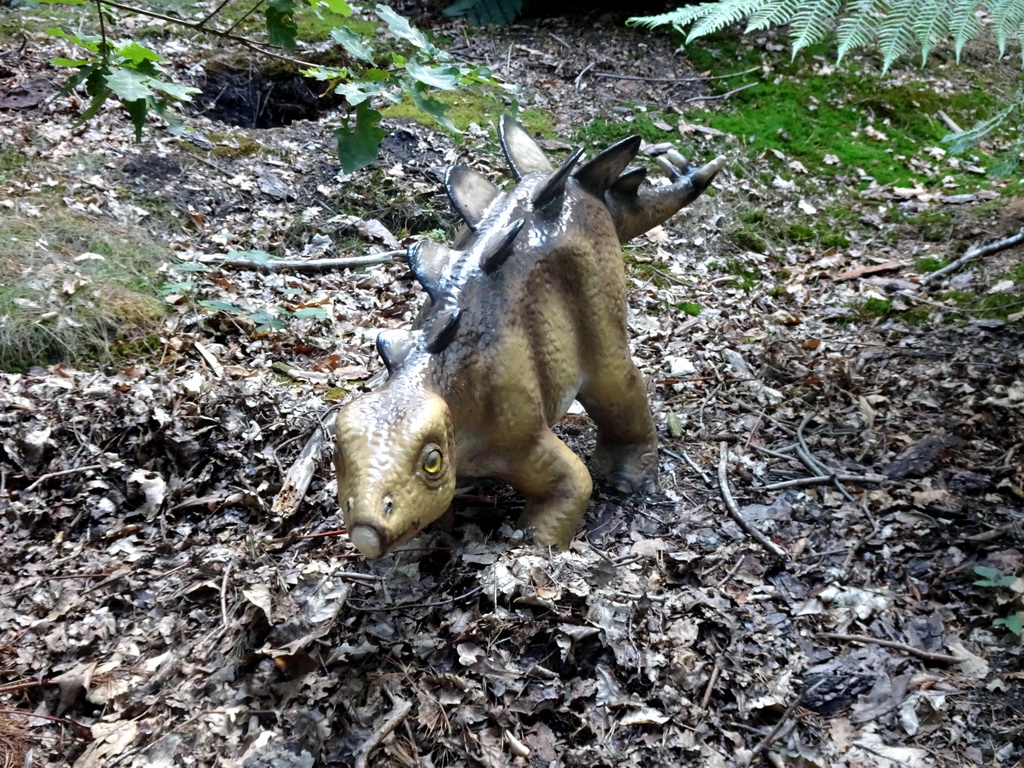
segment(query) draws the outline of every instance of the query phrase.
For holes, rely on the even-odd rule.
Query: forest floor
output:
[[[409,325],[422,297],[402,260],[355,270],[272,270],[217,266],[209,260],[239,250],[307,260],[398,249],[421,237],[450,239],[456,223],[440,184],[444,169],[457,160],[507,180],[494,130],[503,97],[461,97],[454,105],[466,133],[457,138],[394,111],[378,163],[345,177],[333,156],[334,113],[270,128],[229,127],[205,114],[188,115],[189,139],[150,128],[139,145],[114,104],[81,126],[82,97],[52,97],[65,76],[48,62],[72,49],[43,33],[42,8],[0,8],[0,302],[6,301],[0,343],[11,371],[26,353],[69,359],[0,374],[0,766],[99,766],[1018,766],[1024,764],[1024,677],[1020,626],[1024,607],[1024,249],[1006,248],[929,282],[928,274],[970,249],[1015,234],[1024,224],[1024,187],[985,172],[999,155],[999,136],[966,157],[950,157],[939,140],[950,122],[969,126],[1018,73],[980,46],[957,69],[941,51],[928,69],[899,68],[883,78],[870,56],[836,67],[825,53],[790,59],[779,38],[714,38],[682,52],[668,35],[624,27],[621,18],[548,19],[480,33],[439,18],[424,21],[458,57],[489,63],[499,79],[520,85],[520,116],[556,159],[583,143],[589,155],[635,130],[644,137],[643,164],[672,144],[697,163],[723,152],[730,161],[710,192],[668,223],[626,247],[633,354],[647,378],[662,450],[660,493],[622,498],[599,486],[570,551],[546,552],[510,525],[522,501],[503,486],[469,487],[457,498],[455,527],[431,529],[397,553],[369,563],[348,542],[338,510],[324,420],[381,367],[372,349],[376,330]],[[232,102],[228,112],[266,113],[272,94],[294,94],[249,63],[214,82],[224,52],[199,39],[186,46],[148,31],[177,74]],[[569,414],[558,431],[582,457],[593,451],[594,427],[583,414]],[[307,445],[318,465],[302,498],[290,498],[286,478]],[[756,542],[736,518],[768,538],[770,549]]]

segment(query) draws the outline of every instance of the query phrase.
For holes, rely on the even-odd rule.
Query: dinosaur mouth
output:
[[[371,559],[379,558],[387,552],[383,538],[375,528],[366,524],[358,524],[349,531],[349,536],[352,543],[366,558]]]

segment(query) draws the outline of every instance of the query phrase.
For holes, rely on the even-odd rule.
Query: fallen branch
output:
[[[824,678],[799,693],[780,718],[772,729],[754,748],[747,757],[746,765],[751,765],[760,753],[770,745],[778,735],[782,728],[792,716],[795,710],[806,697],[825,682]]]
[[[334,424],[335,414],[330,414],[314,431],[299,455],[284,475],[281,488],[272,504],[271,513],[280,518],[287,519],[295,513],[304,496],[319,463],[320,456],[329,439]]]
[[[958,270],[975,259],[1007,249],[1024,242],[1024,227],[1016,234],[977,248],[969,249],[963,256],[940,269],[925,276],[922,280],[922,286],[926,285],[941,277]]]
[[[268,271],[283,270],[301,272],[320,272],[338,269],[364,267],[390,263],[407,254],[405,249],[377,253],[361,256],[319,259],[277,259],[258,261],[246,258],[208,257],[199,259],[199,263],[221,267],[249,269],[264,269]]]
[[[75,468],[48,473],[41,476],[24,489],[25,493],[33,490],[47,480],[59,477],[82,472],[95,470],[104,468],[99,464],[93,464]]]
[[[759,489],[772,491],[796,487],[803,487],[822,484],[828,484],[835,480],[843,482],[879,484],[887,480],[885,475],[867,475],[837,474],[835,475],[819,475],[811,477],[788,480],[764,485]]]
[[[648,77],[615,73],[610,72],[596,71],[592,73],[594,76],[617,79],[650,82],[679,83],[688,82],[698,82],[730,78],[740,76],[761,70],[760,66],[739,72],[723,75],[676,78]],[[592,64],[580,74],[582,75],[593,66]]]
[[[711,100],[725,99],[739,92],[759,84],[755,82],[744,85],[729,91],[723,94],[710,96],[703,96],[691,97],[682,101],[682,103],[688,103]]]
[[[730,514],[740,527],[773,555],[780,559],[789,560],[788,555],[784,550],[769,539],[743,518],[729,488],[727,476],[727,469],[729,452],[728,443],[723,441],[720,445],[720,460],[718,470],[718,476],[720,489],[723,499]]]
[[[828,476],[830,480],[848,501],[854,501],[853,497],[843,486],[834,470],[814,457],[811,453],[804,437],[803,432],[806,426],[817,414],[810,413],[805,415],[797,429],[796,435],[798,440],[797,453],[801,460],[809,470],[817,475],[823,474]]]
[[[393,708],[390,714],[364,742],[356,753],[355,768],[366,768],[369,755],[383,742],[385,738],[395,730],[408,714],[412,707],[411,702],[395,698]]]
[[[911,655],[927,660],[945,664],[958,664],[968,660],[964,657],[943,654],[926,651],[904,643],[861,635],[830,633],[820,633],[816,636],[822,639],[829,639],[841,642],[851,642],[863,644],[873,644],[902,651]]]

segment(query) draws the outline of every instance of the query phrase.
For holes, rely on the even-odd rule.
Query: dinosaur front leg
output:
[[[587,382],[578,398],[598,427],[597,447],[591,461],[594,471],[604,477],[610,485],[622,492],[653,492],[657,490],[657,439],[643,378],[633,361],[626,357],[618,361],[606,361],[593,380]]]
[[[500,478],[508,482],[525,497],[526,503],[520,522],[524,527],[533,526],[535,530],[535,541],[540,544],[568,548],[586,508],[592,491],[592,481],[587,468],[570,448],[545,427],[531,447],[519,453],[500,474]]]

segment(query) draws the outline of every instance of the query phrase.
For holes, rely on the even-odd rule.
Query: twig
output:
[[[970,249],[960,258],[940,269],[927,275],[922,278],[922,285],[927,285],[938,278],[945,275],[958,270],[971,261],[1012,247],[1024,241],[1024,227],[1016,234],[988,244]]]
[[[803,435],[803,431],[806,426],[817,414],[808,412],[804,417],[797,429],[796,435],[799,443],[797,450],[798,454],[809,470],[818,474],[827,474],[834,485],[848,501],[853,502],[854,498],[841,484],[834,470],[814,457],[811,453]]]
[[[764,485],[759,489],[773,491],[796,487],[803,487],[830,483],[834,480],[857,483],[881,483],[888,479],[885,475],[866,475],[837,474],[833,475],[819,475],[812,477],[792,479]]]
[[[700,709],[706,710],[709,704],[715,686],[722,672],[721,657],[716,660],[714,665],[704,692],[700,705]]]
[[[1,708],[0,714],[7,715],[16,715],[28,718],[38,718],[68,725],[74,728],[80,725],[73,721],[65,718],[46,715],[28,711],[13,709]],[[83,741],[82,737],[76,737]]]
[[[393,710],[380,725],[364,742],[360,747],[356,755],[355,768],[366,768],[369,755],[383,742],[385,738],[395,730],[408,714],[412,707],[411,702],[395,698]]]
[[[229,628],[230,622],[227,607],[227,590],[229,577],[233,566],[233,561],[229,560],[225,568],[221,583],[220,598],[222,617],[222,624],[224,628]]]
[[[45,474],[41,476],[24,489],[25,493],[33,490],[38,486],[47,480],[76,473],[95,470],[104,468],[99,464],[94,464]]]
[[[595,66],[595,62],[591,62],[576,76],[574,83],[574,87],[577,91],[581,89],[581,81],[584,76],[589,70]]]
[[[937,113],[938,118],[946,125],[948,129],[955,133],[963,133],[963,129],[946,113],[940,109]]]
[[[710,76],[704,76],[680,78],[670,78],[648,77],[599,71],[592,73],[596,76],[617,79],[651,82],[673,82],[677,83],[690,82],[699,82],[730,78],[752,73],[761,69],[761,67],[752,67],[752,68],[739,72],[724,75]]]
[[[268,271],[283,270],[302,272],[319,272],[337,269],[371,266],[388,263],[406,254],[406,249],[376,253],[362,256],[320,259],[276,259],[259,262],[244,258],[231,258],[207,257],[198,259],[199,263],[221,267],[228,267],[248,269],[264,269]]]
[[[330,434],[333,428],[336,414],[330,413],[325,418],[320,428],[315,429],[296,459],[285,473],[280,490],[272,503],[271,512],[276,517],[285,519],[291,517],[297,510],[304,497],[316,469],[320,462],[320,457],[329,440]]]
[[[723,499],[730,514],[740,527],[773,555],[780,559],[788,559],[788,554],[743,518],[728,486],[727,471],[729,452],[727,443],[723,441],[720,445],[720,460],[718,470],[718,476],[720,489]]]
[[[841,642],[853,642],[863,644],[873,644],[902,651],[911,655],[927,660],[945,664],[959,664],[969,659],[962,657],[926,651],[904,643],[861,635],[833,633],[818,633],[817,638],[835,640]]]
[[[227,32],[205,27],[206,19],[196,22],[170,16],[146,9],[135,7],[112,0],[97,0],[101,4],[127,12],[161,20],[171,24],[182,26],[203,33],[230,40],[262,54],[300,66],[313,68],[320,66],[315,63],[293,58],[265,48],[260,44],[247,38]]]
[[[665,454],[672,458],[687,463],[693,470],[699,474],[706,483],[710,483],[710,478],[704,470],[700,467],[690,458],[685,454],[680,454],[666,448],[662,447],[659,449]]]
[[[800,692],[788,707],[772,729],[754,748],[747,757],[747,765],[752,764],[758,755],[768,747],[776,737],[782,728],[791,717],[796,709],[805,698],[825,682],[825,679],[821,679],[816,683]]]
[[[754,82],[739,87],[722,94],[710,96],[701,96],[691,97],[684,100],[680,103],[690,103],[698,101],[724,99],[748,88],[758,85],[758,83]]]
[[[203,359],[210,367],[213,373],[216,378],[223,378],[224,372],[223,366],[209,350],[199,341],[195,340],[192,345]]]

